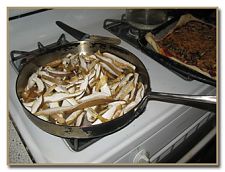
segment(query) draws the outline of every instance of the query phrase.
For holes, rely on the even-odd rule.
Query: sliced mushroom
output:
[[[90,71],[93,69],[94,69],[95,65],[97,64],[97,60],[92,60],[91,63],[89,63],[87,67],[89,72]]]
[[[50,103],[49,104],[50,108],[54,108],[59,107],[59,103],[57,102],[52,102]]]
[[[33,102],[24,103],[22,104],[26,107],[32,107],[35,101],[31,101]]]
[[[49,117],[47,116],[43,116],[42,115],[38,116],[39,118],[45,121],[49,121]]]
[[[44,97],[44,102],[56,102],[64,100],[70,98],[78,96],[83,93],[81,92],[83,91],[79,91],[72,94],[64,93],[54,93],[53,95]]]
[[[53,114],[49,115],[49,120],[57,124],[58,124],[62,125],[65,124],[65,119],[64,119],[62,114]]]
[[[84,56],[80,56],[79,58],[80,62],[80,66],[87,72],[88,70],[87,65],[83,57]]]
[[[97,80],[100,76],[101,70],[101,66],[98,64],[95,65],[96,75],[95,76]]]
[[[38,109],[42,103],[43,101],[43,96],[42,95],[36,100],[35,100],[33,105],[31,109],[31,113],[33,113],[33,114],[37,112],[38,110]]]
[[[121,74],[118,74],[111,69],[106,63],[100,62],[100,65],[108,72],[113,75],[118,76]]]
[[[106,119],[111,120],[111,119],[116,111],[117,107],[115,106],[113,106],[103,114],[102,117]],[[102,123],[103,122],[99,119],[98,119],[91,125],[94,125]]]
[[[68,92],[71,94],[75,93],[75,91],[76,91],[74,86],[70,88],[69,87]]]
[[[25,106],[26,109],[31,112],[31,109],[33,109],[29,106]]]
[[[37,78],[37,74],[35,73],[34,73],[29,77],[28,82],[26,89],[27,90],[28,90],[34,86],[35,85],[35,81],[32,79]]]
[[[76,97],[75,100],[79,100],[82,96],[83,97],[84,94],[87,89],[88,83],[88,76],[86,76],[83,83],[80,85],[80,88],[81,94]]]
[[[123,111],[124,110],[120,109],[116,111],[112,118],[113,119],[115,119],[123,115]]]
[[[78,104],[76,100],[74,98],[70,98],[66,100],[72,105],[77,105]]]
[[[61,59],[55,60],[38,69],[36,73],[32,74],[28,80],[28,83],[22,94],[22,98],[21,99],[27,109],[32,112],[40,118],[60,125],[81,126],[84,118],[86,119],[84,123],[88,122],[95,124],[106,122],[121,116],[140,102],[144,94],[144,86],[140,81],[138,84],[138,73],[135,73],[135,66],[132,64],[110,53],[101,53],[99,51],[94,55],[74,54],[70,53]],[[65,120],[64,117],[68,117]]]
[[[89,73],[88,78],[89,82],[92,82],[90,81],[96,79],[94,78],[96,73],[95,69],[93,69],[90,71],[90,75]]]
[[[126,101],[120,100],[121,101],[116,101],[108,104],[109,107],[113,106],[124,105],[126,104]]]
[[[51,108],[39,111],[34,114],[36,115],[41,115],[58,114],[67,113],[78,110],[97,105],[106,104],[114,101],[115,100],[111,98],[106,95],[107,94],[101,93],[97,93],[97,92],[94,94],[86,96],[81,99],[77,101],[78,104],[72,106],[68,106],[55,108]]]
[[[67,57],[65,58],[63,58],[62,63],[66,68],[67,68],[70,63],[70,59]]]
[[[85,76],[84,81],[82,84],[81,82],[80,89],[81,90],[85,91],[87,89],[88,83],[88,76]]]
[[[104,63],[114,72],[118,75],[121,75],[123,72],[123,70],[115,65],[111,59],[109,58],[105,58],[107,57],[102,56],[98,53],[96,53],[96,55],[100,60],[100,61]]]
[[[51,95],[53,91],[57,86],[58,85],[54,84],[53,85],[49,87],[45,93],[42,95],[45,97]]]
[[[103,53],[103,57],[104,56],[108,58],[112,59],[116,66],[117,65],[120,67],[125,68],[129,67],[133,70],[137,69],[136,68],[134,65],[126,61],[121,58],[117,57],[117,56],[107,52]]]
[[[78,103],[80,103],[85,102],[90,100],[90,101],[98,99],[106,99],[110,97],[105,93],[100,92],[96,92],[90,95],[88,95],[84,97],[79,100],[78,99]]]
[[[124,101],[128,102],[130,97],[130,94],[126,95],[123,99]]]
[[[128,104],[124,109],[124,113],[126,113],[136,106],[141,100],[143,98],[144,94],[144,86],[141,82],[140,87],[138,90],[136,95],[135,100]]]
[[[65,71],[61,71],[55,70],[52,68],[48,66],[44,68],[46,69],[45,70],[51,75],[57,77],[57,76],[62,77],[66,76],[72,73]]]
[[[68,84],[68,83],[62,80],[60,80],[55,77],[44,75],[42,75],[41,78],[44,82],[44,80],[50,81],[47,83],[52,83],[60,85],[64,85]]]
[[[45,66],[56,67],[60,64],[61,64],[62,60],[60,59],[56,59],[58,60],[55,60],[46,64]]]
[[[75,125],[76,126],[80,126],[81,125],[84,118],[85,112],[82,112],[77,118]]]
[[[92,62],[98,59],[96,57],[93,53],[92,55],[84,56],[85,60],[88,62]]]
[[[85,109],[86,113],[87,119],[89,122],[94,122],[96,119],[98,114],[95,112],[96,111],[92,109],[94,108],[90,107]]]
[[[102,71],[100,75],[100,80],[97,82],[96,87],[96,89],[95,87],[96,91],[99,91],[100,88],[107,83],[108,77],[104,75],[103,75]]]
[[[136,73],[134,75],[134,88],[131,92],[131,94],[129,100],[132,101],[133,101],[135,92],[136,90],[138,79],[139,75],[140,74]]]
[[[56,85],[56,84],[48,80],[42,78],[43,83],[48,86],[51,86]]]
[[[69,103],[68,99],[64,99],[66,100],[63,100],[61,107],[71,106],[70,101]]]
[[[124,100],[125,96],[127,96],[134,88],[134,83],[132,79],[131,81],[129,81],[126,85],[122,87],[120,91],[117,95],[115,99],[116,99],[119,100],[117,99]]]
[[[33,77],[33,81],[37,84],[38,89],[37,92],[39,93],[43,92],[45,87],[43,82],[42,81],[42,80],[37,77],[35,77],[34,79]]]
[[[78,117],[83,111],[82,110],[78,110],[69,115],[66,119],[66,124],[69,125],[73,125],[75,121]]]
[[[112,95],[107,83],[105,83],[100,89],[101,92],[105,93],[109,96],[111,96]]]

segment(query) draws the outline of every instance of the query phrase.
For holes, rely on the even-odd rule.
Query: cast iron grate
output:
[[[72,150],[76,151],[77,152],[78,152],[86,148],[92,144],[96,142],[102,138],[103,137],[98,137],[100,138],[83,139],[72,139],[74,138],[70,139],[65,139],[68,144]]]

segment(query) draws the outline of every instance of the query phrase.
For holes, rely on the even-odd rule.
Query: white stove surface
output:
[[[164,126],[172,121],[188,109],[193,109],[186,106],[153,101],[149,102],[144,113],[125,128],[113,134],[106,136],[80,152],[75,152],[69,149],[67,145],[63,139],[51,135],[43,131],[34,125],[26,116],[17,98],[15,90],[15,85],[17,74],[12,66],[9,65],[10,78],[9,99],[9,111],[21,134],[25,141],[27,146],[36,162],[41,163],[111,163],[115,162],[121,157],[131,150],[135,148],[159,130]],[[83,9],[77,10],[61,10],[52,10],[13,20],[9,22],[9,35],[10,45],[9,50],[20,50],[29,51],[37,48],[37,42],[41,42],[45,45],[56,41],[63,31],[55,25],[55,21],[60,20],[84,32],[91,34],[100,34],[98,35],[116,37],[103,28],[103,21],[107,18],[119,19],[124,10],[101,10],[103,9],[87,10]],[[185,81],[165,68],[130,45],[122,41],[120,46],[134,53],[145,65],[151,78],[151,85],[153,91],[171,92],[175,93],[192,94],[207,94],[215,88],[197,81]],[[177,129],[177,133],[171,133],[169,137],[174,138],[179,133],[183,131],[182,124]],[[161,147],[165,146],[166,142],[162,138],[158,143]],[[196,108],[196,118],[199,118],[203,115]],[[74,40],[71,36],[65,34],[68,40]]]

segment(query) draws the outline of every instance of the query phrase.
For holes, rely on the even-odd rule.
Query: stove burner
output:
[[[25,63],[26,63],[31,59],[35,56],[33,55],[38,55],[45,52],[46,50],[61,46],[66,44],[70,42],[68,41],[67,41],[65,36],[66,35],[62,34],[55,43],[53,43],[49,45],[44,46],[42,43],[38,42],[37,44],[38,48],[35,50],[29,52],[25,51],[22,51],[14,50],[10,52],[11,60],[11,62],[13,66],[16,70],[18,73]]]
[[[130,27],[130,28],[127,35],[130,36],[135,37],[133,38],[138,39],[139,35],[139,30],[132,27]]]

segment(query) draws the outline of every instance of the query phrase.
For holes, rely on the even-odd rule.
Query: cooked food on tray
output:
[[[85,126],[99,124],[112,120],[121,116],[136,106],[144,96],[144,85],[139,80],[139,76],[134,65],[110,53],[106,52],[102,53],[99,51],[91,55],[69,54],[62,58],[53,61],[41,67],[29,77],[27,84],[21,96],[22,103],[31,113],[44,120],[53,122],[54,124],[73,126]]]
[[[182,16],[174,28],[161,38],[156,38],[156,36],[150,33],[146,34],[146,39],[158,53],[163,55],[175,61],[207,76],[213,79],[216,79],[216,27],[213,25],[204,22],[196,18],[189,14]]]

